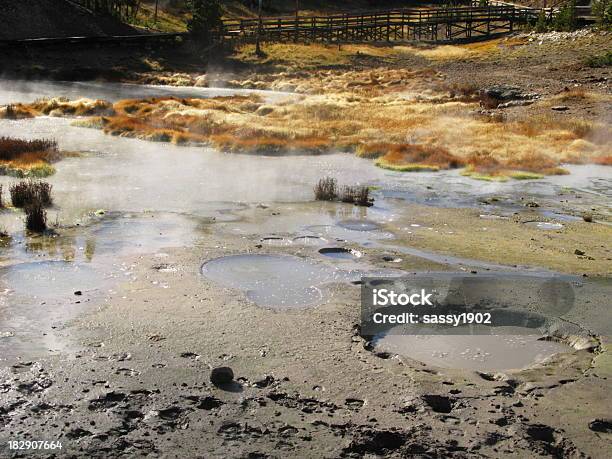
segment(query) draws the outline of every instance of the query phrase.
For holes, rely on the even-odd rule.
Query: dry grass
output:
[[[535,176],[563,173],[559,166],[563,162],[604,162],[609,155],[612,132],[606,123],[573,118],[567,114],[537,110],[534,115],[514,116],[508,122],[504,116],[486,116],[479,114],[480,95],[477,87],[469,84],[448,84],[432,69],[397,69],[382,68],[370,70],[320,70],[290,74],[262,75],[240,83],[243,88],[260,85],[273,89],[291,89],[301,93],[287,98],[268,101],[254,95],[203,99],[170,97],[120,101],[109,107],[106,103],[60,102],[65,106],[82,108],[61,111],[73,116],[85,109],[95,111],[96,116],[75,121],[76,125],[100,129],[111,135],[182,144],[208,144],[227,152],[276,155],[287,154],[318,154],[337,151],[353,152],[359,156],[376,160],[378,166],[401,171],[436,170],[468,166],[468,173],[481,176],[526,178]],[[41,106],[25,106],[24,111],[40,112]],[[324,46],[307,47],[313,53],[328,49]],[[352,47],[343,52],[357,52]],[[584,97],[576,92],[572,97]]]
[[[61,154],[55,141],[46,139],[38,140],[25,140],[8,137],[0,137],[0,172],[5,174],[23,177],[28,176],[35,176],[40,177],[50,175],[55,172],[51,164],[61,159]]]
[[[468,157],[466,161],[466,168],[463,174],[482,180],[502,180],[508,177],[516,179],[533,179],[540,178],[546,175],[563,175],[568,173],[566,170],[559,167],[559,161],[545,155],[534,153],[529,153],[519,157],[513,157],[503,161],[499,160],[485,152],[478,152]]]
[[[29,104],[12,104],[0,108],[0,118],[15,119],[31,118],[35,116],[82,116],[105,115],[113,114],[112,105],[108,102],[102,100],[82,99],[71,101],[62,97],[57,98],[41,99]]]
[[[401,171],[435,170],[460,168],[464,165],[463,160],[450,153],[446,148],[432,145],[416,144],[397,144],[386,146],[387,152],[375,162],[380,167]]]

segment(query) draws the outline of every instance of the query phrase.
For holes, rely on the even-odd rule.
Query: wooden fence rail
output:
[[[331,42],[413,40],[449,40],[512,31],[517,24],[523,24],[537,19],[540,10],[503,5],[499,6],[392,10],[352,14],[339,14],[327,16],[279,17],[251,18],[224,21],[220,35],[224,38],[237,38],[247,41],[254,40],[259,33],[261,40],[272,41],[326,41]]]

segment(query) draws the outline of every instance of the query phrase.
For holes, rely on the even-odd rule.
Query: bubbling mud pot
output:
[[[463,369],[483,371],[497,371],[520,370],[542,362],[558,353],[571,351],[570,347],[555,341],[543,340],[538,335],[501,335],[497,336],[443,335],[414,335],[410,336],[390,334],[373,338],[374,352],[380,352],[396,354],[440,368]]]
[[[333,259],[346,260],[353,260],[361,258],[363,255],[360,251],[341,247],[326,247],[318,250],[320,254]]]
[[[202,274],[207,278],[226,287],[243,291],[248,299],[261,306],[269,307],[277,309],[287,309],[313,306],[321,303],[324,299],[323,284],[327,282],[341,279],[334,279],[336,273],[331,270],[308,261],[292,256],[270,255],[233,255],[212,260],[202,264]]]

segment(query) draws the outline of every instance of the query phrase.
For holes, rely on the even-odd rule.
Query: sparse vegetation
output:
[[[12,205],[18,208],[26,208],[34,203],[38,203],[43,206],[47,207],[52,205],[52,187],[49,183],[40,181],[27,180],[16,183],[9,188]]]
[[[47,214],[45,210],[43,205],[38,198],[32,202],[28,204],[25,208],[26,219],[25,222],[25,226],[27,230],[32,232],[41,233],[47,230]]]
[[[361,206],[369,206],[373,205],[373,200],[370,196],[370,188],[366,186],[343,186],[339,192],[338,184],[335,178],[330,177],[326,177],[319,180],[319,181],[314,188],[315,199],[321,201],[338,201],[346,203],[350,203]]]
[[[326,177],[319,180],[314,189],[315,199],[321,201],[333,201],[337,199],[338,195],[337,179],[329,177]]]
[[[370,197],[370,189],[365,186],[346,186],[342,188],[342,193],[340,197],[340,201],[347,203],[352,203],[356,205],[363,206],[370,206],[373,204],[373,200]]]

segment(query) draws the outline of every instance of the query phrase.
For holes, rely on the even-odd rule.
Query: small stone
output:
[[[580,256],[586,255],[585,254],[585,252],[579,249],[575,249],[574,254]]]
[[[555,106],[551,107],[551,110],[558,111],[565,111],[569,110],[569,107],[567,106]]]
[[[586,213],[582,215],[583,221],[588,222],[593,222],[593,215],[589,213]]]
[[[233,370],[229,367],[217,367],[212,370],[210,377],[210,381],[216,386],[221,386],[226,385],[232,382],[234,378]]]
[[[607,433],[612,433],[612,419],[594,419],[589,422],[589,429],[593,431]]]
[[[78,290],[74,292],[74,295],[79,296],[83,295],[82,294],[82,291]]]

